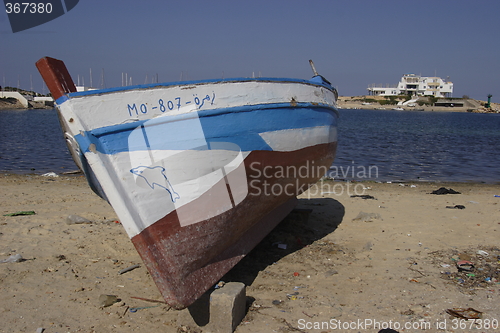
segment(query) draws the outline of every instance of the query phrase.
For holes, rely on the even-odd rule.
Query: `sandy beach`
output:
[[[500,314],[500,196],[499,185],[459,183],[374,183],[321,182],[300,196],[299,210],[284,221],[226,276],[223,281],[241,281],[247,285],[248,313],[235,332],[375,332],[390,325],[400,332],[498,332]],[[177,327],[178,312],[163,304],[140,299],[161,300],[161,296],[111,207],[91,191],[82,175],[53,177],[1,174],[0,179],[0,261],[22,255],[22,261],[0,263],[0,332],[36,332],[40,327],[46,332],[201,332],[198,328]],[[464,323],[446,311],[453,308],[472,308],[481,312],[482,321]],[[102,307],[99,299],[102,294],[115,295],[120,299],[114,305]],[[68,215],[78,215],[92,222],[84,224],[67,224]],[[442,187],[457,191],[462,194],[429,194]],[[474,265],[466,270],[459,271],[457,263],[464,260]],[[21,211],[35,211],[34,215],[3,216]],[[119,275],[120,270],[139,264],[135,269]]]

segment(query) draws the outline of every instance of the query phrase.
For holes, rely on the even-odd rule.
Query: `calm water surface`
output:
[[[33,173],[40,174],[48,172],[54,172],[58,173],[75,170],[77,169],[65,144],[58,120],[56,111],[54,109],[44,110],[0,110],[0,170],[15,173]]]
[[[383,181],[466,181],[495,183],[500,182],[500,114],[482,114],[447,112],[399,111],[378,110],[340,110],[341,116],[339,126],[339,148],[331,173],[335,178]],[[59,173],[76,169],[64,142],[55,110],[2,110],[0,114],[0,170],[15,173],[38,173],[54,172]]]
[[[500,114],[485,114],[450,112],[398,111],[381,110],[340,110],[341,116],[339,127],[339,147],[333,171],[341,178],[354,179],[368,179],[362,171],[373,165],[370,180],[390,181],[407,180],[435,181],[482,182],[493,183],[500,182]],[[350,171],[347,177],[342,177],[342,171],[347,174],[346,170]],[[378,170],[378,175],[373,174]]]

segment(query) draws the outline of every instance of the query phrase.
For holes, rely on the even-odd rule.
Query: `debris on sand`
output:
[[[444,187],[442,187],[437,190],[431,192],[431,194],[441,195],[450,194],[461,194],[461,193],[454,190],[450,188],[451,189],[447,189]]]

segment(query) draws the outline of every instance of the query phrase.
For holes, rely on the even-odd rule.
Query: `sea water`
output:
[[[444,181],[500,183],[500,114],[486,114],[455,112],[372,110],[349,109],[340,111],[338,151],[330,175],[339,178],[349,180],[398,181]]]
[[[0,110],[0,171],[6,171],[12,173],[30,173],[41,174],[49,172],[61,173],[78,169],[73,161],[65,143],[61,129],[55,109],[30,109],[26,110]]]
[[[393,181],[444,181],[500,183],[500,114],[478,114],[474,113],[374,110],[353,110],[340,110],[338,148],[335,161],[330,171],[330,175],[337,179],[352,180]],[[47,110],[0,110],[0,171],[14,173],[32,173],[41,174],[49,172],[60,173],[77,169],[66,147],[55,109]]]

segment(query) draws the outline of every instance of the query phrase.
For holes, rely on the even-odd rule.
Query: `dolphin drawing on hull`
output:
[[[181,197],[173,188],[164,172],[165,172],[165,168],[158,166],[152,167],[140,166],[130,170],[130,172],[144,179],[147,184],[150,188],[155,189],[155,187],[159,187],[164,189],[169,192],[172,202],[174,202]]]

